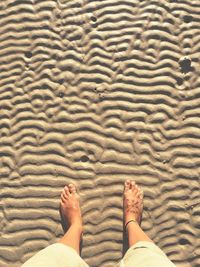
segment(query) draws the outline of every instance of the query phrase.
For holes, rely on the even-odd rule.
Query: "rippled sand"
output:
[[[39,250],[56,241],[62,234],[58,209],[60,192],[66,183],[74,182],[80,190],[85,228],[82,256],[93,267],[110,267],[122,257],[122,202],[123,182],[128,178],[134,179],[143,188],[145,195],[145,207],[142,226],[154,240],[177,265],[183,267],[200,266],[200,201],[199,186],[200,164],[200,42],[200,2],[189,0],[182,1],[150,0],[103,0],[99,1],[75,0],[2,0],[0,4],[0,153],[0,220],[0,267],[18,267]]]

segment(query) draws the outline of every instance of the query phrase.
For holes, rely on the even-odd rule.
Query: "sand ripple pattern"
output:
[[[200,54],[200,2],[193,0],[178,1],[154,0],[103,0],[99,1],[77,0],[0,0],[0,157],[0,216],[1,220],[0,255],[0,267],[17,267],[39,250],[56,241],[62,234],[58,209],[60,191],[66,183],[73,182],[80,188],[85,228],[82,256],[93,267],[111,267],[122,257],[122,199],[123,183],[126,178],[133,178],[143,187],[145,194],[145,205],[143,224],[144,229],[178,266],[200,266],[200,199],[199,190],[200,162],[200,70],[199,62]]]

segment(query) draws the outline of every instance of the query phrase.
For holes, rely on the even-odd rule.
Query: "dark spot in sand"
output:
[[[32,57],[32,53],[30,51],[26,51],[28,52],[25,52],[25,56],[28,58],[31,58]]]
[[[53,114],[48,114],[47,116],[48,118],[52,118],[53,116]]]
[[[192,70],[191,64],[191,60],[189,58],[185,58],[179,62],[181,70],[183,73],[186,73]]]
[[[180,98],[185,99],[186,97],[187,96],[183,93],[179,95],[182,97]]]
[[[190,79],[190,76],[188,75],[183,78],[187,81]],[[192,68],[191,69],[192,71]]]
[[[59,92],[59,97],[63,98],[64,94],[62,91],[60,94]]]
[[[182,238],[179,240],[179,244],[184,245],[190,244],[190,243],[187,239],[183,238]]]
[[[183,83],[183,79],[179,77],[178,78],[177,76],[176,81],[178,85],[182,85]]]
[[[85,155],[84,155],[80,158],[81,162],[85,162],[89,161],[89,158]]]
[[[58,82],[59,84],[63,84],[65,80],[63,79],[59,79]]]
[[[41,79],[45,79],[45,78],[49,79],[50,78],[49,74],[45,73],[43,74],[41,74]]]
[[[167,20],[166,18],[166,22],[170,23],[171,24],[175,23],[174,22],[172,19],[168,18]]]
[[[94,23],[95,22],[97,21],[97,18],[94,16],[92,16],[91,19]]]
[[[100,78],[96,77],[95,80],[95,82],[99,84],[103,82],[104,81]]]
[[[51,97],[47,95],[44,95],[43,98],[45,100],[51,100]]]
[[[189,23],[193,21],[193,17],[190,15],[184,15],[183,18],[183,20],[185,23]]]
[[[8,135],[6,134],[8,133],[4,132],[2,133],[2,137],[4,137]]]

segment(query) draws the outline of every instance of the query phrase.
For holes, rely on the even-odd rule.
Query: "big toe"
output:
[[[68,186],[70,193],[71,193],[75,194],[76,192],[76,188],[74,184],[69,184]]]
[[[65,186],[63,190],[63,193],[65,196],[66,197],[70,195],[70,192],[68,186]]]
[[[124,190],[126,191],[130,190],[131,185],[131,181],[130,180],[126,180],[124,184]]]
[[[135,182],[136,181],[131,181],[131,189],[132,191],[136,191],[137,190],[137,186]]]

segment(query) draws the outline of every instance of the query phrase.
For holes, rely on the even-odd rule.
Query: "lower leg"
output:
[[[128,239],[129,247],[133,246],[135,244],[140,241],[146,241],[153,242],[141,228],[140,226],[141,222],[142,213],[143,207],[143,194],[141,189],[136,185],[134,181],[130,181],[128,179],[125,183],[124,192],[124,215],[125,231],[126,229]]]
[[[69,227],[69,228],[65,234],[65,235],[57,242],[62,243],[75,249],[80,256],[80,244],[82,233],[82,229],[74,225],[73,225]]]
[[[66,224],[68,224],[68,229],[64,235],[58,242],[66,245],[71,247],[76,250],[79,255],[80,255],[80,244],[83,230],[82,223],[81,212],[79,202],[79,197],[73,184],[68,185],[70,186],[65,186],[61,194],[61,200],[60,204],[61,214],[62,218],[64,219]]]
[[[127,228],[127,233],[129,245],[129,247],[133,246],[135,244],[140,241],[146,241],[153,242],[146,234],[137,223],[133,222],[130,222],[127,227],[126,230]]]

